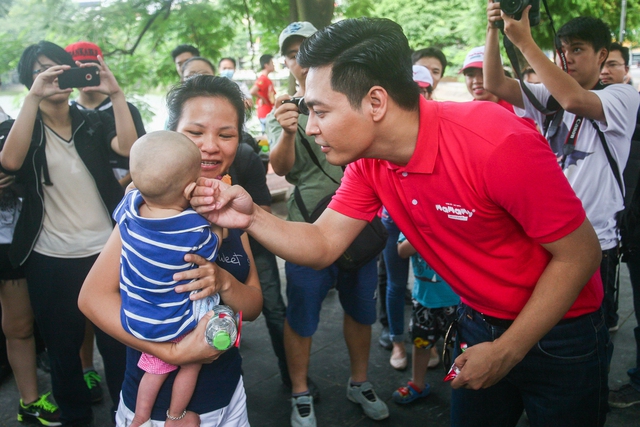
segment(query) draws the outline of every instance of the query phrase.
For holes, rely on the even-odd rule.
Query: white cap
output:
[[[426,67],[419,65],[413,65],[413,80],[422,88],[433,86],[433,80],[432,76],[430,72]]]
[[[482,68],[483,64],[485,46],[480,46],[474,48],[466,55],[461,72],[468,68]]]
[[[279,37],[279,48],[282,54],[286,54],[282,50],[284,42],[290,37],[295,36],[300,36],[306,38],[314,34],[318,30],[311,23],[304,21],[302,22],[294,22],[288,25],[281,33]]]

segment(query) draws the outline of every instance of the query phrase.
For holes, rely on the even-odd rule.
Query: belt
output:
[[[484,314],[473,309],[469,307],[472,311],[476,313],[487,323],[493,326],[499,327],[505,329],[507,329],[513,324],[514,320],[504,319],[498,318]],[[590,315],[591,313],[586,314],[572,318],[562,319],[556,325],[563,325],[568,324],[581,319],[586,316]]]

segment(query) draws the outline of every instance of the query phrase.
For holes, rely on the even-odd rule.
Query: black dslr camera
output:
[[[517,20],[521,20],[523,11],[528,5],[532,6],[529,12],[530,27],[537,26],[540,22],[540,0],[500,0],[500,9],[507,15],[511,16]],[[504,21],[495,21],[495,26],[499,28],[504,28]]]
[[[293,98],[286,100],[285,100],[281,103],[291,103],[295,104],[298,108],[299,113],[305,115],[309,115],[309,110],[303,97],[293,97]]]

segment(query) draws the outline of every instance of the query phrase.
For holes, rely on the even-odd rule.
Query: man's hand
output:
[[[460,370],[458,376],[452,381],[451,386],[454,388],[466,388],[476,390],[489,387],[495,384],[503,378],[521,359],[507,350],[506,352],[501,346],[498,341],[481,343],[467,348],[465,352],[458,356],[455,360],[455,364]]]
[[[194,191],[190,202],[193,208],[210,222],[224,228],[237,229],[247,229],[252,224],[255,209],[260,209],[254,204],[250,195],[240,186],[230,186],[218,180],[203,178],[202,177],[197,180],[197,185]]]
[[[501,11],[500,7],[500,3],[489,0],[487,7],[487,11],[488,29],[497,31],[500,28],[496,27],[496,22],[502,21]]]
[[[284,132],[294,136],[297,131],[298,125],[298,118],[299,114],[297,106],[292,103],[283,102],[292,98],[288,95],[282,95],[276,99],[275,104],[276,108],[275,113],[275,117],[281,126]]]
[[[522,19],[517,20],[501,11],[501,16],[504,22],[504,32],[511,42],[522,51],[527,44],[531,43],[536,44],[532,37],[529,18],[529,12],[532,6],[530,5],[526,7],[522,13]]]

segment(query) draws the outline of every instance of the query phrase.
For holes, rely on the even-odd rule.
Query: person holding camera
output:
[[[566,72],[549,60],[532,38],[530,29],[529,6],[522,11],[522,18],[518,20],[508,16],[500,8],[500,3],[489,2],[487,10],[488,22],[484,71],[486,89],[515,106],[515,111],[518,116],[534,119],[547,138],[570,184],[582,202],[589,220],[598,234],[602,252],[600,271],[605,294],[602,307],[607,328],[612,332],[618,329],[616,274],[619,262],[618,253],[617,213],[624,208],[624,187],[622,173],[629,157],[631,137],[635,128],[635,119],[640,100],[637,93],[630,85],[612,84],[605,86],[600,83],[600,73],[608,54],[611,42],[610,28],[600,19],[589,17],[574,18],[559,28],[556,38],[562,49],[559,59],[566,64]],[[500,64],[499,43],[499,30],[495,24],[504,20],[504,33],[520,51],[541,80],[541,84],[524,84],[529,94],[521,87],[518,81],[505,77]]]
[[[351,377],[347,385],[347,397],[352,401],[360,404],[367,416],[377,420],[387,418],[389,414],[386,404],[378,397],[367,379],[367,373],[371,334],[371,326],[376,320],[377,267],[375,258],[354,272],[341,270],[335,263],[319,270],[286,261],[287,295],[288,300],[284,336],[288,367],[292,385],[292,407],[291,424],[295,427],[315,427],[314,397],[307,378],[312,338],[317,329],[322,302],[331,288],[335,285],[339,293],[341,303],[344,309],[344,334],[351,362]],[[294,98],[284,95],[277,98],[275,110],[267,116],[267,133],[271,149],[270,160],[274,171],[295,185],[295,193],[288,201],[288,222],[303,222],[322,199],[334,193],[339,186],[343,175],[342,167],[329,164],[313,137],[305,132],[309,112],[301,97],[305,95],[306,79],[308,70],[297,63],[296,55],[303,41],[318,30],[308,22],[293,22],[283,30],[279,38],[280,49],[285,58],[285,64],[296,79],[299,85]]]
[[[60,89],[59,82],[62,75],[76,65],[68,52],[54,43],[43,41],[25,48],[18,65],[19,79],[29,90],[17,118],[0,124],[0,141],[4,142],[0,156],[0,171],[16,177],[16,183],[24,187],[24,198],[22,211],[15,228],[14,238],[8,253],[13,267],[24,266],[32,308],[51,360],[51,379],[53,395],[60,409],[60,423],[70,426],[89,426],[92,422],[91,397],[84,379],[80,358],[80,350],[85,334],[86,319],[78,307],[78,296],[85,277],[108,239],[113,226],[110,216],[122,197],[123,190],[113,173],[109,161],[109,149],[126,156],[138,136],[124,95],[115,78],[102,59],[98,56],[100,85],[81,89],[103,93],[112,99],[115,120],[106,113],[81,110],[68,104],[72,89]],[[103,358],[111,395],[117,398],[122,382],[126,351],[123,345],[96,328],[97,345]]]

